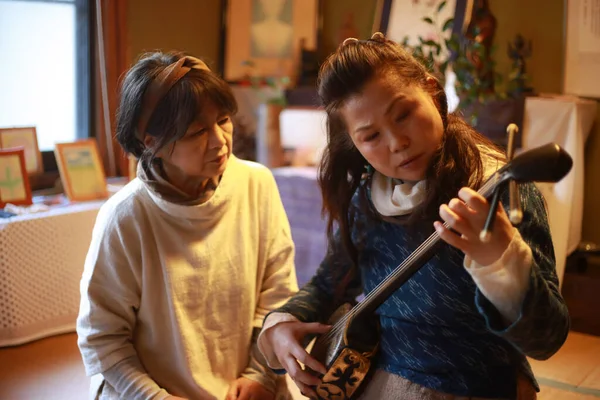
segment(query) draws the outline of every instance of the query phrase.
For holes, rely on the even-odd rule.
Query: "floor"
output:
[[[84,373],[77,347],[75,334],[66,334],[45,339],[21,346],[0,349],[0,400],[76,400],[87,399],[89,381]],[[538,397],[539,400],[600,400],[600,337],[593,336],[572,332],[561,350],[549,360],[541,362],[532,361],[532,366],[542,386],[542,390]],[[295,399],[303,399],[296,391]]]

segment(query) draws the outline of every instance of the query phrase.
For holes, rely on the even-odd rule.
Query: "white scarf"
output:
[[[425,197],[426,193],[426,180],[414,182],[404,182],[386,176],[376,171],[373,174],[371,185],[371,199],[376,210],[383,216],[398,216],[410,214],[415,208],[421,204]],[[496,151],[482,146],[478,146],[481,153],[484,169],[484,179],[488,178],[498,169],[505,164],[498,161],[496,157],[501,155]]]
[[[371,196],[373,204],[378,212],[384,216],[396,216],[409,214],[424,200],[426,192],[426,180],[414,182],[404,182],[393,179],[375,171],[372,178],[371,191]]]

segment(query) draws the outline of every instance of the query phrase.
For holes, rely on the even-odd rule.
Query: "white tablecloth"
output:
[[[16,345],[41,338],[74,330],[79,307],[79,284],[97,213],[103,201],[70,205],[35,214],[26,215],[0,220],[0,346]]]
[[[580,99],[568,96],[561,97],[531,97],[526,99],[522,141],[523,150],[534,148],[550,142],[555,142],[566,150],[573,159],[573,168],[563,180],[556,184],[538,184],[547,201],[550,227],[553,239],[558,277],[562,283],[567,256],[575,250],[581,240],[584,193],[584,147],[595,118],[597,107],[595,101]]]

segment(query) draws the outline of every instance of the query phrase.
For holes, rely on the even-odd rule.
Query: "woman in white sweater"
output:
[[[200,60],[178,53],[153,53],[142,58],[127,74],[123,83],[117,123],[117,139],[124,149],[139,159],[137,178],[107,201],[98,215],[81,282],[81,304],[77,327],[80,348],[87,373],[101,384],[92,394],[99,399],[282,399],[288,396],[285,383],[268,369],[256,347],[256,336],[267,313],[283,304],[297,289],[293,260],[294,250],[288,221],[272,174],[263,166],[238,159],[232,155],[232,117],[237,107],[230,88]]]

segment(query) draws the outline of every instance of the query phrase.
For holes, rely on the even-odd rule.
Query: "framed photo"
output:
[[[4,208],[5,205],[9,203],[16,205],[32,205],[32,195],[27,173],[25,159],[25,151],[23,147],[6,150],[0,150],[0,208]]]
[[[0,149],[5,149],[23,147],[25,152],[25,161],[27,173],[31,175],[36,174],[43,173],[43,167],[41,153],[39,149],[36,130],[36,127],[22,127],[18,128],[0,128]]]
[[[414,45],[419,43],[419,36],[426,40],[431,39],[437,40],[444,23],[450,18],[454,18],[453,33],[463,34],[470,21],[470,17],[472,12],[473,0],[378,0],[373,27],[373,33],[379,31],[385,34],[387,38],[402,43],[404,38],[408,38],[408,45]],[[436,21],[432,24],[425,22],[423,18],[433,16],[443,2],[445,3]]]
[[[84,201],[108,198],[107,184],[104,171],[97,147],[96,140],[90,139],[69,143],[58,143],[55,147],[55,153],[60,174],[66,195],[72,201]]]
[[[307,50],[316,50],[319,27],[319,0],[226,0],[224,8],[224,21],[223,78],[232,83],[243,79],[254,70],[262,77],[285,77],[294,78],[297,73],[301,47]]]

